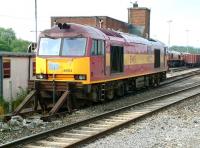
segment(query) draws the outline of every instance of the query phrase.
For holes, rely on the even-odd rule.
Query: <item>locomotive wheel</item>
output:
[[[160,79],[158,75],[156,78],[156,86],[159,86],[160,84]]]
[[[116,95],[120,97],[124,96],[124,90],[125,92],[124,87],[123,83],[122,83],[120,84],[119,84],[116,90]]]
[[[153,76],[151,76],[150,81],[151,82],[149,82],[151,87],[155,87],[155,77]]]
[[[106,92],[106,97],[108,100],[112,100],[114,97],[114,89],[112,88],[110,89]]]
[[[93,86],[91,92],[89,93],[89,97],[91,101],[98,102],[99,95],[98,91],[99,93],[98,88],[99,87]]]

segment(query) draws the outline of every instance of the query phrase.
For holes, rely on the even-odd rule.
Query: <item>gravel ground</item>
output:
[[[145,98],[149,98],[161,95],[161,94],[179,89],[189,85],[195,82],[200,81],[200,77],[192,77],[194,78],[190,79],[181,82],[177,82],[173,85],[166,86],[162,88],[152,89],[146,91],[141,93],[129,96],[116,100],[102,104],[98,104],[94,106],[88,107],[75,112],[71,115],[67,115],[66,117],[53,122],[47,123],[49,122],[42,122],[38,119],[37,115],[35,119],[28,120],[24,120],[22,119],[19,124],[19,122],[14,122],[14,125],[13,123],[5,124],[0,123],[0,144],[15,140],[19,138],[23,137],[37,133],[44,131],[50,130],[61,126],[70,124],[75,122],[80,121],[99,114],[124,106],[131,104],[135,102],[139,102],[145,99]]]
[[[83,147],[88,148],[94,148],[98,147],[111,148],[120,148],[124,147],[129,148],[156,148],[160,147],[171,148],[199,148],[200,142],[200,96],[189,100],[185,100],[185,101],[179,104],[171,106],[167,110],[165,109],[146,118],[141,119],[137,121],[128,127],[120,130],[112,135],[109,135],[101,139],[96,140],[96,142],[92,143]]]
[[[168,78],[171,77],[184,74],[190,72],[195,71],[200,69],[198,68],[193,68],[191,69],[187,69],[182,71],[174,72],[173,71],[173,70],[168,71],[167,76]]]

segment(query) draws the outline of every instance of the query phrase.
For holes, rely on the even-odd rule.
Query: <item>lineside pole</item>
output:
[[[2,102],[3,96],[3,59],[1,55],[0,57],[0,104]]]
[[[35,29],[36,35],[35,33],[36,37],[35,35],[36,39],[36,44],[37,42],[37,29],[38,31],[37,26],[37,0],[35,0]]]

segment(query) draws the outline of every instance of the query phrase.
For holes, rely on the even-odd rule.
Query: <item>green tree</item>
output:
[[[23,41],[25,40],[17,39],[19,40],[14,40],[12,41],[10,46],[13,52],[26,52],[28,47],[29,43],[28,41]]]
[[[0,28],[0,36],[1,40],[7,41],[14,40],[16,39],[15,32],[14,33],[13,29],[9,28],[9,29]]]
[[[170,47],[170,50],[181,52],[185,52],[195,54],[200,54],[200,48],[197,48],[189,46],[174,46]]]
[[[21,39],[17,39],[15,33],[12,28],[7,29],[3,28],[0,27],[0,51],[6,51],[21,52],[26,52],[27,50],[28,44],[29,46],[29,42]]]
[[[11,51],[11,49],[5,41],[1,40],[0,41],[0,51],[7,51],[7,52]]]

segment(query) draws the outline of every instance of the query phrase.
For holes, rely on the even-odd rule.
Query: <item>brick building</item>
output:
[[[55,20],[59,23],[75,23],[85,25],[90,25],[90,26],[111,29],[118,30],[124,32],[128,32],[128,26],[129,24],[115,19],[107,16],[83,16],[78,17],[51,17],[51,25],[53,26]]]
[[[150,33],[150,9],[141,7],[138,7],[137,3],[135,3],[132,8],[128,8],[128,23],[106,16],[83,16],[73,17],[67,16],[57,17],[55,16],[51,17],[51,26],[53,26],[55,21],[58,23],[74,23],[86,25],[91,25],[89,26],[104,28],[109,29],[113,29],[119,31],[130,33],[145,37],[149,37]]]

